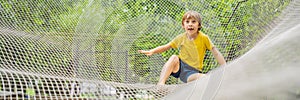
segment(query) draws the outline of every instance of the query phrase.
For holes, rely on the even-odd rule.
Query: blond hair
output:
[[[184,26],[184,20],[192,18],[194,18],[199,22],[199,26],[201,27],[198,28],[198,32],[202,27],[201,21],[202,23],[202,21],[199,13],[195,11],[188,11],[183,15],[182,22],[182,26]]]

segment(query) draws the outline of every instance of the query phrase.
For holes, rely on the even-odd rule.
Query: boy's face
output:
[[[196,19],[192,17],[192,18],[185,19],[184,22],[183,27],[188,34],[191,35],[199,33],[198,32],[198,28],[200,28],[199,23]]]

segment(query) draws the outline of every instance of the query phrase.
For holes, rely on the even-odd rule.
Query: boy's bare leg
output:
[[[197,73],[190,75],[187,80],[187,82],[190,82],[198,79],[204,76],[205,76],[205,74]]]
[[[165,64],[162,69],[160,76],[159,83],[158,81],[157,85],[164,85],[166,81],[172,72],[175,73],[179,70],[179,59],[176,55],[172,55],[169,59]]]

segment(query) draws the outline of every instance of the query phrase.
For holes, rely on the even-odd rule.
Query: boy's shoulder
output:
[[[198,37],[206,38],[210,38],[209,37],[208,35],[203,33],[204,32],[199,31]]]
[[[199,36],[203,36],[208,37],[208,35],[200,31],[199,32]]]
[[[198,37],[205,38],[209,38],[209,36],[208,35],[203,33],[204,32],[199,31]],[[179,33],[176,37],[177,39],[182,38],[180,39],[185,38],[186,38],[186,33],[185,32],[180,34]]]

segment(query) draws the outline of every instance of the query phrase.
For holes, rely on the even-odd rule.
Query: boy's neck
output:
[[[190,40],[195,40],[197,37],[199,33],[198,31],[197,33],[191,34],[192,35],[187,34],[187,38]]]

